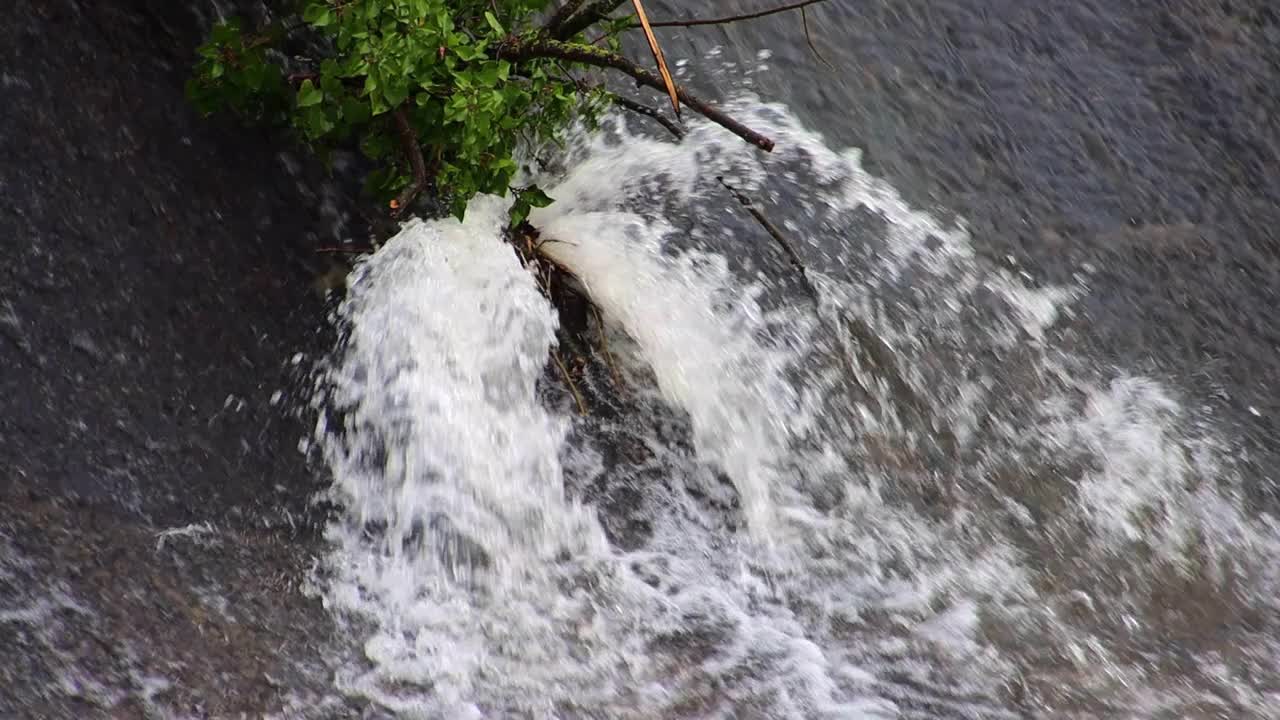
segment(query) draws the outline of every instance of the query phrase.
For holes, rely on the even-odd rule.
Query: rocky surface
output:
[[[313,354],[328,345],[312,280],[327,269],[312,250],[347,233],[344,198],[307,164],[280,156],[277,139],[195,116],[181,95],[192,52],[216,12],[215,0],[14,0],[0,25],[0,281],[0,681],[0,717],[256,716],[267,713],[357,714],[332,695],[327,662],[341,646],[329,615],[301,589],[318,546],[317,513],[308,503],[319,481],[296,448],[307,427],[286,412]],[[1274,504],[1280,405],[1280,325],[1274,318],[1280,284],[1280,17],[1264,0],[1047,4],[1007,0],[902,0],[824,4],[808,13],[814,42],[835,70],[813,57],[794,13],[731,26],[662,32],[668,56],[698,58],[713,44],[748,66],[767,48],[775,71],[757,77],[761,96],[787,102],[839,145],[864,147],[868,164],[917,203],[964,215],[980,251],[1037,281],[1059,282],[1091,266],[1087,304],[1063,335],[1120,367],[1166,376],[1217,413],[1240,446],[1260,501]],[[654,19],[695,13],[693,6],[653,0]],[[758,7],[754,0],[722,0],[716,15]]]
[[[324,309],[311,284],[325,268],[312,248],[345,233],[346,210],[319,172],[280,155],[278,139],[198,117],[185,103],[182,89],[191,57],[215,11],[210,3],[145,0],[113,2],[17,0],[0,23],[0,235],[6,246],[0,269],[0,658],[0,717],[256,716],[301,703],[323,704],[331,675],[320,663],[334,630],[320,603],[300,591],[318,542],[317,513],[309,504],[318,482],[297,447],[307,428],[288,411],[314,352],[323,346]]]

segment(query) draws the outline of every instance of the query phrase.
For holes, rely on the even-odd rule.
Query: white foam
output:
[[[583,280],[594,302],[638,343],[667,399],[690,414],[701,455],[719,466],[735,481],[753,530],[766,535],[774,520],[771,488],[779,485],[779,465],[786,461],[790,441],[808,430],[814,414],[802,393],[786,376],[796,357],[795,346],[805,343],[809,323],[803,315],[792,315],[786,328],[782,317],[769,317],[756,301],[755,289],[737,284],[723,257],[694,252],[673,256],[664,254],[662,240],[672,229],[622,212],[556,213],[553,206],[532,216],[547,237],[569,240],[545,243],[543,251]],[[760,339],[764,327],[783,328],[793,336],[772,339],[783,347],[767,347]],[[575,174],[570,184],[587,176]]]
[[[695,122],[680,145],[631,135],[620,120],[609,133],[572,137],[564,171],[537,179],[558,201],[530,217],[551,241],[543,250],[578,275],[608,319],[633,405],[626,416],[581,419],[568,446],[567,421],[541,407],[535,388],[553,341],[554,315],[498,234],[504,203],[482,198],[465,222],[414,223],[358,269],[339,320],[347,335],[324,402],[345,412],[345,429],[318,427],[347,517],[333,528],[329,606],[364,621],[364,663],[340,677],[340,686],[410,716],[725,717],[750,711],[777,718],[937,716],[1017,717],[1030,708],[1066,713],[1073,702],[1054,688],[1069,687],[1107,706],[1142,715],[1148,701],[1178,713],[1223,687],[1257,708],[1267,690],[1249,684],[1238,657],[1202,677],[1164,681],[1127,657],[1165,619],[1140,615],[1161,578],[1124,554],[1139,539],[1182,568],[1191,538],[1222,559],[1235,551],[1249,561],[1196,578],[1208,596],[1222,599],[1228,583],[1244,583],[1257,603],[1276,582],[1265,562],[1280,534],[1244,511],[1221,445],[1158,382],[1109,376],[1053,347],[1053,325],[1085,287],[1039,287],[981,260],[963,223],[944,224],[862,169],[856,152],[834,152],[783,109],[743,99],[727,106],[776,138],[778,152],[762,156],[716,126]],[[878,422],[835,391],[823,330],[804,296],[783,292],[765,243],[750,246],[717,177],[766,202],[777,196],[799,202],[771,205],[818,280],[825,313],[858,315],[897,353],[907,379],[954,430],[963,454],[941,460],[927,456],[918,428]],[[628,506],[600,512],[631,513],[648,523],[636,549],[610,547],[595,513],[564,487],[627,489]],[[1241,640],[1249,658],[1268,657],[1269,645],[1251,636]],[[625,435],[639,448],[620,462],[613,451]],[[884,223],[871,237],[865,229],[868,213]]]

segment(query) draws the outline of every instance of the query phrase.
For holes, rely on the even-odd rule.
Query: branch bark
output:
[[[686,135],[685,130],[664,115],[657,109],[615,94],[612,98],[613,102],[624,109],[652,118],[678,139],[682,139]]]
[[[543,26],[544,32],[556,37],[559,28],[573,16],[583,4],[586,0],[566,0],[552,15]]]
[[[554,58],[617,70],[633,78],[637,83],[664,92],[667,88],[662,78],[619,55],[593,46],[565,42],[544,37],[536,37],[525,40],[512,38],[497,48],[497,57],[514,62],[536,58]],[[752,144],[767,152],[772,151],[774,143],[770,138],[751,129],[711,104],[690,93],[683,86],[675,85],[675,91],[680,101],[708,119],[722,126]]]
[[[558,40],[568,40],[598,21],[603,20],[626,0],[595,0],[563,22],[551,35]]]
[[[405,212],[413,201],[426,187],[429,181],[427,168],[417,134],[412,125],[403,106],[399,106],[391,113],[399,133],[403,150],[412,168],[413,180],[392,203],[393,216],[398,216]]]

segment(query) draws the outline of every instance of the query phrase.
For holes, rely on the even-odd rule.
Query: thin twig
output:
[[[602,353],[604,356],[611,375],[620,389],[623,385],[621,375],[617,368],[609,348],[606,328],[601,314],[595,305],[591,303],[590,307],[596,319],[599,333]]]
[[[615,94],[611,97],[614,103],[625,109],[651,118],[658,122],[667,130],[678,139],[683,139],[685,135],[685,130],[664,115],[657,109]]]
[[[565,381],[578,407],[579,412],[581,416],[586,416],[588,413],[585,403],[582,397],[570,375],[568,370],[559,354],[557,350],[552,350],[551,355],[555,363],[560,370]]]
[[[614,103],[623,108],[651,118],[658,122],[678,139],[683,139],[686,131],[675,122],[667,118],[656,108],[651,107],[608,91],[608,96]],[[565,74],[566,79],[574,85],[580,93],[586,93],[593,89],[593,86],[575,77],[561,63],[560,68]]]
[[[515,62],[537,58],[557,58],[599,67],[611,68],[629,75],[639,83],[661,91],[666,91],[666,86],[661,77],[639,66],[622,56],[597,47],[575,43],[568,43],[543,37],[537,37],[530,39],[511,38],[498,48],[497,57]],[[772,151],[774,144],[770,138],[753,130],[714,106],[689,92],[682,85],[675,85],[679,100],[695,111],[763,150]]]
[[[809,27],[806,10],[802,7],[800,13],[804,33],[808,46],[812,52],[828,69],[835,70],[834,66],[823,56],[814,43]]]
[[[826,0],[802,0],[796,2],[756,12],[710,19],[696,19],[684,21],[666,21],[650,23],[650,27],[688,27],[727,24],[740,21],[755,19],[790,11],[799,10],[808,6],[828,1]],[[629,29],[633,29],[639,25],[634,25]]]
[[[784,251],[793,267],[799,274],[809,295],[815,304],[819,304],[819,295],[815,287],[811,282],[804,264],[791,244],[781,232],[746,195],[728,183],[721,175],[716,178],[757,221]]]

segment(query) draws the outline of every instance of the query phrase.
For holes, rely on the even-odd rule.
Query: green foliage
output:
[[[202,48],[187,94],[203,113],[229,110],[250,121],[287,125],[298,137],[322,154],[333,148],[355,144],[380,167],[368,178],[369,189],[385,202],[413,182],[412,166],[393,113],[404,111],[436,185],[460,218],[469,199],[478,192],[500,194],[508,191],[518,166],[513,156],[521,139],[532,146],[552,139],[578,115],[593,117],[603,104],[603,92],[582,92],[561,62],[534,58],[515,65],[497,57],[496,48],[513,33],[531,33],[535,13],[545,8],[551,0],[312,0],[301,5],[300,14],[291,25],[277,24],[249,34],[236,20],[218,25]],[[531,209],[551,201],[533,187],[518,193],[514,213],[522,220]],[[286,50],[305,42],[305,54]]]
[[[510,223],[513,227],[526,220],[532,209],[546,207],[552,203],[553,199],[535,185],[527,187],[515,189],[515,202],[511,211]]]

